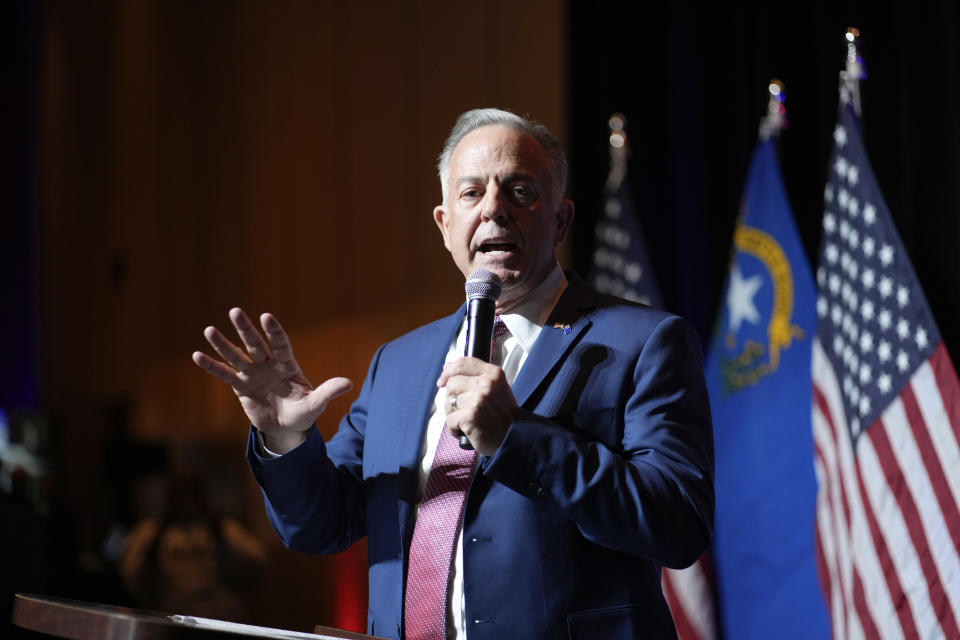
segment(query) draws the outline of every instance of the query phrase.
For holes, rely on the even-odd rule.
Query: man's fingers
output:
[[[352,381],[344,377],[336,377],[327,380],[320,385],[309,394],[308,398],[310,410],[316,416],[320,415],[326,408],[329,401],[350,391],[353,385]]]
[[[464,411],[468,413],[472,412],[479,400],[476,394],[466,391],[456,394],[448,393],[447,400],[444,408],[449,422],[453,413],[461,417],[467,415]]]
[[[489,394],[493,390],[496,385],[496,379],[495,374],[491,376],[481,374],[479,375],[464,375],[456,374],[448,377],[444,380],[448,401],[453,396],[462,396],[468,393],[483,395]],[[458,404],[462,407],[463,403],[458,400]]]
[[[230,365],[238,371],[242,371],[249,367],[252,363],[251,359],[238,347],[230,341],[215,327],[209,326],[204,331],[204,336],[213,349]]]
[[[495,365],[487,363],[477,358],[468,357],[464,357],[445,364],[442,370],[441,375],[437,382],[437,387],[442,387],[447,386],[449,379],[456,376],[475,376],[484,374],[484,373],[492,375],[500,368]]]
[[[192,354],[192,358],[196,365],[202,369],[234,387],[236,387],[243,382],[235,369],[227,365],[212,358],[208,355],[200,351],[196,351]]]
[[[268,359],[271,354],[270,349],[263,337],[250,320],[244,311],[237,306],[229,311],[229,316],[251,359],[255,362],[261,362]]]
[[[449,394],[445,407],[446,412],[445,419],[445,426],[454,438],[467,437],[468,441],[474,425],[471,421],[476,418],[476,412],[475,399],[470,397],[471,392],[464,392],[457,395]],[[455,402],[451,403],[452,398],[456,398]],[[471,446],[475,447],[471,440]]]
[[[288,337],[276,317],[269,313],[265,313],[260,316],[261,325],[266,335],[275,360],[285,370],[292,373],[298,370],[298,366],[293,355],[292,347]]]

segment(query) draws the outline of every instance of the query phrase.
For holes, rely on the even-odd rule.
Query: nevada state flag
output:
[[[715,430],[716,470],[716,511],[713,553],[722,635],[724,639],[830,638],[830,626],[818,581],[815,559],[815,509],[817,490],[811,422],[811,345],[816,332],[815,289],[808,263],[792,217],[771,139],[758,142],[751,162],[743,197],[741,215],[735,231],[729,274],[705,363]]]

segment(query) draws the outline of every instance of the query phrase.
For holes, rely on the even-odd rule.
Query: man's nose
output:
[[[500,222],[505,221],[509,216],[508,208],[504,193],[498,188],[490,188],[486,194],[481,209],[481,216],[484,221],[488,220]]]

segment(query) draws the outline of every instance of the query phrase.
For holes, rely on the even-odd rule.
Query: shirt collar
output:
[[[541,330],[568,283],[559,264],[555,264],[553,271],[519,304],[506,313],[500,316],[512,336],[516,338],[525,352],[529,353]]]

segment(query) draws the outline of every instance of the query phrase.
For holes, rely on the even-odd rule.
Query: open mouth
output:
[[[479,248],[479,252],[483,253],[506,252],[512,252],[516,250],[516,244],[507,242],[483,242]]]

